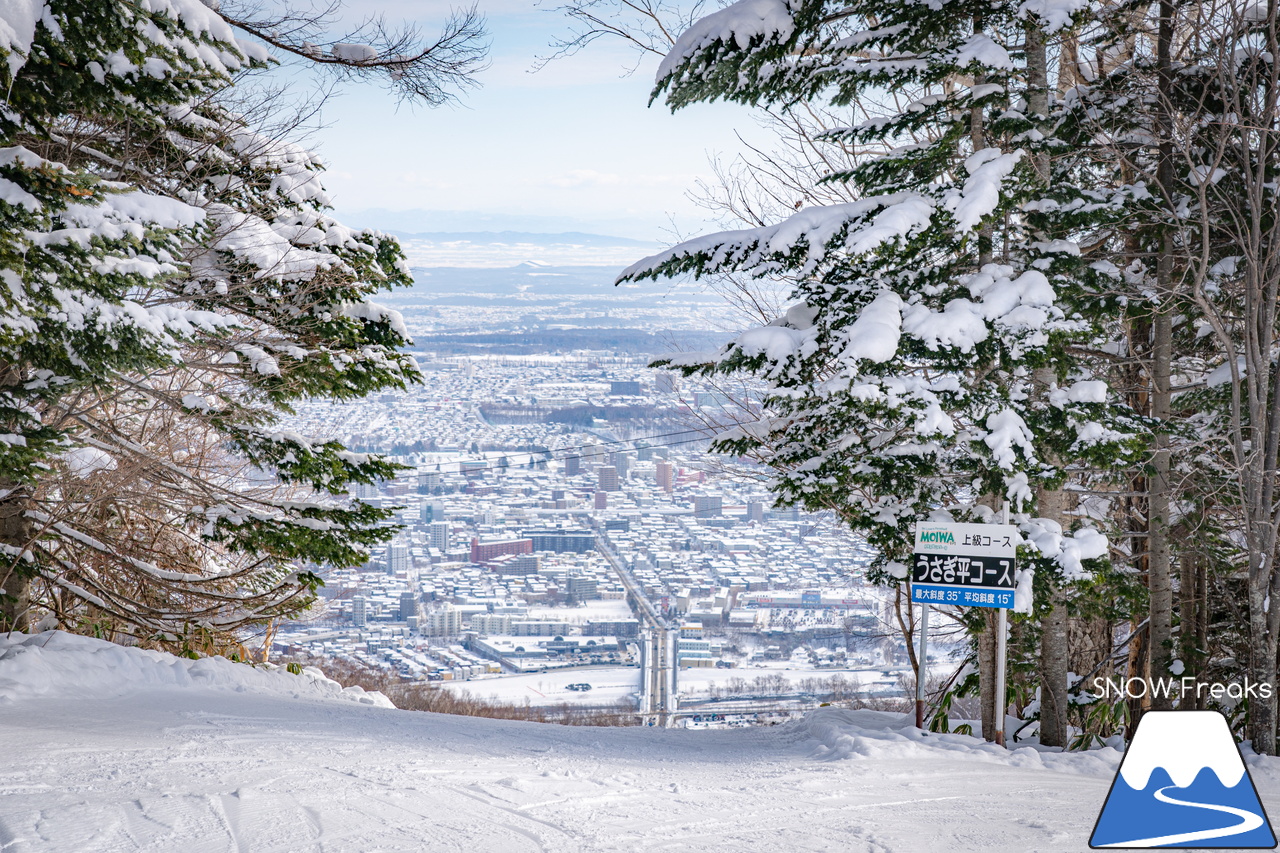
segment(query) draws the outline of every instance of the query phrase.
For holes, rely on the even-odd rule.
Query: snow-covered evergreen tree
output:
[[[0,371],[0,622],[22,628],[31,614],[51,610],[63,626],[118,629],[139,638],[186,643],[303,608],[319,583],[309,564],[355,565],[385,533],[386,511],[342,499],[349,484],[390,476],[397,468],[376,456],[350,453],[335,442],[312,443],[273,425],[293,401],[315,396],[347,399],[414,381],[417,368],[400,349],[409,336],[397,313],[369,301],[374,292],[410,281],[398,247],[388,236],[348,229],[329,217],[317,159],[300,147],[258,132],[225,104],[234,76],[272,61],[263,47],[242,38],[212,7],[195,0],[83,3],[24,0],[9,4],[0,37],[0,81],[7,94],[0,115]],[[442,56],[426,51],[379,58],[376,48],[342,42],[327,51],[309,43],[304,52],[357,72],[365,65],[415,94]],[[475,21],[457,46],[474,59]],[[278,48],[289,44],[251,27]],[[274,476],[285,490],[259,486]]]
[[[1118,385],[1154,423],[1148,466],[1130,470],[1120,519],[1128,536],[1119,543],[1145,593],[1130,615],[1128,676],[1157,678],[1184,673],[1206,681],[1264,680],[1275,672],[1280,618],[1270,613],[1269,596],[1278,588],[1275,487],[1280,416],[1276,387],[1277,300],[1275,190],[1280,121],[1276,106],[1278,72],[1269,49],[1278,39],[1274,11],[1262,4],[1171,1],[1146,7],[1105,6],[1080,36],[1079,49],[1063,60],[1079,77],[1055,109],[1059,136],[1074,162],[1063,182],[1085,188],[1075,201],[1046,209],[1087,246],[1087,297],[1107,306],[1117,320],[1115,342],[1106,354]],[[1261,752],[1275,751],[1276,702],[1260,697],[1249,704],[1247,733]],[[1183,697],[1180,707],[1205,707],[1202,697]],[[1134,703],[1129,716],[1160,703]]]
[[[801,0],[745,0],[708,16],[683,34],[658,71],[658,90],[674,108],[719,97],[750,103],[825,101],[837,106],[887,91],[884,113],[831,135],[888,152],[824,179],[846,183],[859,198],[851,203],[805,209],[774,225],[693,239],[628,268],[622,279],[730,270],[764,276],[782,273],[794,279],[797,303],[771,325],[745,331],[722,354],[671,362],[687,370],[752,372],[771,384],[762,419],[720,435],[719,448],[758,455],[774,467],[781,500],[836,511],[883,553],[886,574],[901,579],[915,521],[941,517],[987,518],[1006,499],[1027,533],[1041,584],[1083,577],[1083,562],[1106,554],[1106,539],[1092,531],[1071,536],[1072,509],[1060,493],[1071,465],[1112,466],[1131,451],[1141,425],[1111,399],[1106,384],[1074,354],[1100,334],[1093,306],[1077,298],[1084,265],[1072,232],[1041,212],[1079,192],[1053,180],[1063,170],[1049,121],[1048,44],[1072,24],[1073,4],[985,3],[961,6]]]

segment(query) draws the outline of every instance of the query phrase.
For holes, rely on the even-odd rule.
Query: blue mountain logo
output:
[[[1118,771],[1091,837],[1090,848],[1129,848],[1272,849],[1278,843],[1224,716],[1214,711],[1155,711],[1144,714]]]

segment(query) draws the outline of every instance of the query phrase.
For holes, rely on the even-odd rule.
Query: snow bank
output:
[[[927,758],[938,760],[953,758],[1027,769],[1042,769],[1107,779],[1113,778],[1123,754],[1110,747],[1084,752],[1063,753],[1033,746],[1020,746],[1012,742],[1009,750],[969,735],[925,733],[915,728],[913,716],[866,710],[825,708],[810,712],[798,723],[818,745],[816,757],[826,759],[886,759]]]
[[[0,707],[33,698],[83,697],[112,698],[144,690],[207,689],[305,699],[337,699],[390,708],[395,706],[380,693],[368,692],[358,687],[344,688],[315,668],[305,668],[300,675],[269,665],[249,666],[218,657],[193,660],[155,651],[124,647],[100,640],[50,630],[40,634],[0,633]]]

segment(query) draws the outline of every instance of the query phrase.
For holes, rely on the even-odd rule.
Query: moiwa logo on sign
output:
[[[1090,839],[1090,848],[1129,848],[1272,849],[1278,843],[1224,716],[1214,711],[1157,711],[1144,714],[1118,771]]]

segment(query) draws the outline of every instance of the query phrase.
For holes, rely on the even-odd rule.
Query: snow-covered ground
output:
[[[1003,750],[963,736],[923,736],[892,715],[827,709],[778,727],[723,731],[576,728],[426,714],[379,707],[378,697],[347,690],[310,675],[267,672],[219,660],[189,661],[54,633],[29,637],[0,634],[0,848],[4,853],[120,851],[300,853],[304,851],[818,851],[1082,851],[1119,761],[1114,749],[1067,755]],[[1272,813],[1280,813],[1280,762],[1251,758],[1252,775]]]
[[[590,620],[627,620],[636,618],[629,604],[624,600],[590,600],[573,607],[534,606],[529,608],[526,619],[560,621],[575,624],[583,624]]]
[[[849,684],[855,684],[868,692],[881,692],[896,687],[900,682],[899,673],[906,671],[906,667],[863,667],[851,668],[815,667],[788,662],[776,661],[755,663],[727,669],[711,668],[685,668],[680,671],[678,681],[681,697],[704,698],[708,688],[714,686],[723,688],[738,680],[748,682],[748,693],[754,689],[750,686],[761,678],[771,679],[779,676],[793,685],[802,685],[809,681],[828,682],[838,678]]]

